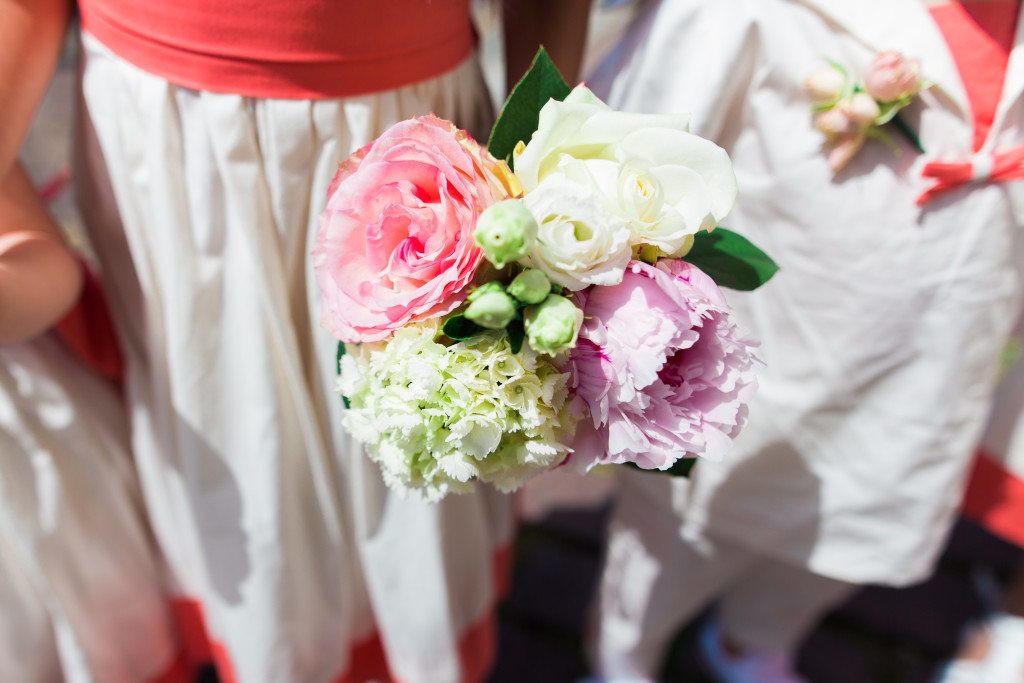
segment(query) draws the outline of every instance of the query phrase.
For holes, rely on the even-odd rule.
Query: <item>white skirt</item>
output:
[[[132,438],[146,505],[159,543],[170,563],[190,631],[205,623],[222,679],[244,683],[315,683],[367,680],[383,649],[391,676],[407,683],[448,683],[482,680],[494,650],[492,611],[501,583],[496,569],[512,537],[508,499],[487,488],[431,505],[415,496],[402,500],[384,488],[378,470],[340,428],[341,398],[334,392],[336,341],[319,326],[318,294],[309,260],[320,209],[338,162],[400,120],[433,111],[482,136],[490,115],[489,100],[475,59],[432,81],[381,94],[326,101],[264,100],[184,89],[135,68],[86,35],[84,44],[82,153],[77,183],[89,232],[101,262],[125,349]]]
[[[0,349],[0,636],[0,680],[23,683],[63,681],[70,683],[188,683],[185,673],[177,668],[180,649],[163,583],[165,575],[142,515],[138,485],[127,448],[127,427],[122,406],[111,386],[79,365],[56,337],[47,335],[25,344]]]

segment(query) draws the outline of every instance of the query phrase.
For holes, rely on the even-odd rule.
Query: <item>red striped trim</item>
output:
[[[968,488],[963,503],[963,513],[968,517],[980,523],[993,533],[1017,545],[1024,547],[1024,481],[1000,465],[997,457],[979,448],[975,461]]]
[[[492,560],[495,586],[496,593],[498,600],[504,599],[508,594],[511,587],[512,577],[512,572],[514,567],[513,548],[511,545],[505,545],[495,550]]]
[[[192,672],[201,665],[213,664],[222,683],[238,683],[226,646],[210,637],[201,603],[197,599],[181,598],[172,601],[172,610],[183,642],[182,671]],[[488,677],[496,657],[497,624],[492,610],[488,610],[481,619],[464,632],[459,641],[458,652],[462,674],[461,683],[480,683]],[[351,647],[349,669],[338,677],[334,683],[362,683],[369,681],[384,683],[402,683],[389,672],[386,653],[379,635],[375,633],[367,639]],[[511,583],[512,546],[503,546],[495,550],[492,559],[496,602],[506,595]],[[159,679],[153,683],[186,683],[192,679],[167,677]]]
[[[196,667],[191,664],[183,652],[178,657],[164,673],[154,679],[149,683],[194,683],[197,674]]]
[[[496,658],[497,626],[493,611],[488,611],[480,622],[467,631],[460,640],[458,649],[462,674],[462,682],[467,683],[479,683],[485,680],[490,672]]]
[[[210,664],[213,660],[211,640],[208,633],[202,606],[197,600],[186,598],[179,598],[172,601],[172,611],[182,642],[185,659],[198,666]]]
[[[382,683],[390,683],[392,679],[388,669],[386,655],[379,635],[375,634],[368,639],[354,646],[350,653],[350,668],[333,683],[363,683],[367,681],[378,681]]]
[[[118,384],[122,381],[124,363],[119,343],[107,304],[103,285],[98,277],[84,260],[79,259],[84,275],[82,291],[76,304],[54,327],[64,342],[79,359],[91,368]]]

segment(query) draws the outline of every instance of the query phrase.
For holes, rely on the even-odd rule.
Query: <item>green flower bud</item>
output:
[[[465,311],[464,316],[478,325],[490,329],[504,329],[515,317],[517,311],[515,301],[503,291],[495,291],[491,290],[483,293],[476,297]]]
[[[576,343],[577,335],[584,317],[583,311],[566,298],[555,294],[549,294],[541,304],[529,307],[525,310],[524,325],[527,339],[531,347],[539,353],[554,355],[574,347]]]
[[[483,250],[487,258],[495,267],[500,268],[525,256],[530,252],[536,240],[539,227],[533,215],[519,199],[508,199],[488,207],[479,217],[474,232],[474,240]]]
[[[490,281],[477,287],[471,291],[467,298],[467,300],[471,302],[487,293],[496,292],[503,293],[505,290],[504,286],[498,281]]]
[[[508,287],[507,292],[516,299],[527,304],[539,304],[547,297],[551,290],[551,282],[543,271],[536,269],[527,269],[516,276]]]

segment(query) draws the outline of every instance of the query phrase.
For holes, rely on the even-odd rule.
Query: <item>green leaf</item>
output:
[[[336,373],[340,376],[341,372],[340,363],[343,356],[345,355],[346,351],[344,342],[339,341],[336,353]]]
[[[879,115],[874,119],[873,124],[880,126],[888,122],[905,106],[909,103],[909,98],[890,102],[879,103]]]
[[[670,468],[663,471],[664,473],[672,476],[689,478],[692,470],[698,461],[698,458],[681,458]]]
[[[699,459],[695,457],[690,458],[681,458],[676,461],[673,466],[665,470],[651,469],[642,468],[635,464],[630,462],[624,463],[626,466],[639,471],[660,474],[664,474],[677,477],[689,478],[692,470]]]
[[[525,338],[525,331],[523,321],[521,317],[517,317],[506,326],[506,331],[507,332],[512,353],[519,353]]]
[[[719,227],[709,233],[704,231],[697,234],[692,248],[682,259],[700,268],[720,286],[742,291],[754,290],[769,280],[778,270],[777,264],[766,254],[745,238],[729,230]]]
[[[551,99],[561,101],[571,92],[571,88],[565,81],[542,46],[535,57],[531,67],[510,93],[492,130],[488,144],[488,150],[494,157],[506,160],[512,167],[512,152],[519,141],[528,142],[538,127],[540,109]]]
[[[921,141],[917,134],[902,117],[897,114],[892,117],[891,122],[907,139],[915,148],[919,153],[924,154],[926,153]]]
[[[341,377],[341,368],[340,363],[342,358],[346,352],[345,343],[339,341],[336,353],[336,371],[338,376]],[[350,409],[350,403],[348,398],[342,394],[341,396],[345,409]]]
[[[452,316],[445,321],[442,327],[442,332],[451,339],[457,341],[462,341],[470,338],[484,329],[472,321],[466,318],[463,314],[459,313]]]

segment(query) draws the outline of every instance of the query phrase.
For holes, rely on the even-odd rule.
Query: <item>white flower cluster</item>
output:
[[[574,424],[566,407],[568,374],[559,372],[550,362],[525,346],[519,354],[513,354],[505,332],[486,332],[448,346],[436,342],[437,323],[432,321],[400,327],[386,343],[349,344],[341,362],[340,392],[350,401],[344,417],[344,427],[365,446],[371,458],[380,464],[387,484],[397,490],[422,489],[428,499],[437,500],[450,492],[468,491],[473,480],[489,482],[504,492],[514,490],[530,477],[558,464],[568,455]]]
[[[520,263],[543,271],[553,282],[574,292],[595,285],[611,286],[620,283],[629,260],[639,253],[651,252],[650,257],[680,255],[689,249],[697,232],[712,230],[732,208],[737,196],[736,178],[727,152],[711,142],[689,132],[689,116],[636,114],[614,111],[581,84],[562,101],[550,100],[539,112],[539,127],[531,139],[514,152],[515,174],[524,191],[523,201],[540,226],[533,247]]]

